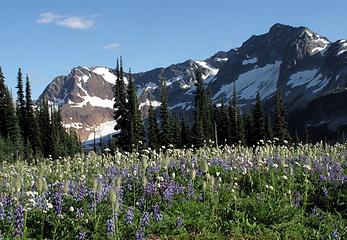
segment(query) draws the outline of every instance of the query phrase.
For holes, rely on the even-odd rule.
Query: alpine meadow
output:
[[[3,4],[0,25],[2,38],[0,46],[0,240],[21,239],[79,239],[149,240],[210,239],[347,239],[347,94],[347,31],[341,25],[347,4],[335,5],[329,10],[315,1],[282,3],[275,1],[248,4],[238,1],[217,0],[214,4],[203,1],[178,1],[164,3],[158,0],[139,2],[91,2],[62,0],[58,2],[6,0]]]

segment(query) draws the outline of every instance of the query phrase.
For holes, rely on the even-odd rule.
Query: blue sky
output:
[[[344,25],[347,6],[347,1],[337,1],[331,4],[324,1],[302,0],[280,1],[276,0],[248,1],[216,0],[212,1],[199,0],[177,0],[173,1],[157,0],[129,0],[125,1],[107,0],[2,0],[1,4],[0,25],[0,62],[8,84],[15,94],[17,67],[21,67],[24,73],[28,73],[31,78],[34,98],[38,96],[46,86],[55,76],[68,74],[73,66],[104,66],[113,67],[118,56],[123,56],[126,67],[131,67],[134,72],[149,70],[156,67],[166,66],[189,59],[204,59],[220,50],[227,50],[239,46],[253,34],[261,34],[267,32],[272,25],[278,22],[295,26],[306,26],[327,37],[332,41],[347,37],[347,29]]]

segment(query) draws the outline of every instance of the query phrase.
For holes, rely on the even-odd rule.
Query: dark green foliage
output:
[[[196,87],[194,103],[194,122],[192,130],[192,140],[195,145],[199,147],[203,145],[205,141],[214,139],[214,130],[212,118],[213,106],[210,98],[206,92],[204,86],[201,72],[197,69],[196,76],[196,80],[195,87]]]
[[[127,117],[126,104],[126,89],[124,81],[124,75],[122,59],[121,57],[120,62],[120,67],[117,59],[116,75],[117,77],[116,83],[113,90],[114,92],[114,97],[115,101],[114,106],[114,120],[116,120],[117,121],[114,129],[117,131],[121,131],[114,137],[116,138],[115,143],[116,141],[116,145],[121,146],[126,144],[128,133],[126,132],[127,126],[127,122],[126,115]]]
[[[31,95],[31,88],[29,80],[29,78],[27,75],[26,80],[26,88],[25,93],[26,91],[25,104],[25,128],[24,130],[27,137],[27,139],[24,139],[25,144],[29,144],[30,143],[32,150],[33,155],[39,154],[41,149],[41,142],[38,122],[34,112],[33,103]]]
[[[258,91],[256,98],[255,109],[254,107],[253,114],[253,121],[252,140],[252,144],[256,144],[259,140],[264,140],[266,139],[265,122],[265,115],[264,110],[262,104],[261,98],[259,93]]]
[[[157,149],[160,147],[159,134],[159,127],[157,121],[155,112],[153,107],[151,103],[150,104],[148,111],[148,121],[147,130],[148,146],[153,149]]]
[[[135,82],[134,81],[130,71],[129,70],[128,81],[129,83],[127,91],[127,95],[128,101],[125,106],[126,106],[126,115],[127,125],[126,129],[127,137],[127,141],[126,143],[127,147],[124,147],[130,152],[133,148],[138,149],[143,146],[144,138],[144,128],[141,117],[141,113],[139,109],[138,99],[137,99]]]
[[[224,101],[223,99],[220,107],[216,109],[216,118],[218,142],[220,144],[228,144],[231,142],[231,138],[232,128],[230,118],[228,111],[228,108],[225,106]]]
[[[181,122],[181,126],[180,130],[181,130],[180,134],[180,138],[181,142],[180,148],[184,148],[188,146],[190,142],[190,137],[189,139],[190,134],[190,130],[185,117],[182,117]]]
[[[47,101],[42,101],[39,106],[38,119],[39,124],[41,132],[40,132],[42,147],[42,152],[45,157],[50,156],[54,158],[63,157],[69,155],[73,155],[77,153],[81,152],[81,144],[78,138],[76,133],[72,131],[66,131],[62,124],[61,110],[54,107],[53,106],[50,108]]]
[[[244,143],[245,141],[244,130],[244,126],[243,122],[238,105],[238,101],[237,100],[238,98],[236,88],[236,84],[234,80],[233,89],[233,94],[229,104],[229,125],[230,123],[229,129],[229,133],[228,144],[238,144],[239,142]]]
[[[39,121],[41,138],[42,144],[42,151],[45,157],[49,156],[50,155],[54,152],[53,139],[51,126],[48,102],[46,101],[42,101],[39,106],[39,113],[38,117]]]
[[[290,138],[289,133],[287,127],[286,117],[284,103],[283,104],[283,99],[279,91],[277,92],[276,105],[275,115],[274,126],[274,134],[273,132],[274,137],[278,138],[280,143],[283,143],[284,140],[289,140]]]
[[[253,122],[251,114],[248,111],[245,115],[244,113],[243,120],[245,132],[245,140],[248,146],[251,146],[253,141]]]
[[[265,116],[265,126],[266,138],[267,140],[271,140],[273,138],[273,134],[272,129],[271,122],[267,114]]]
[[[168,98],[167,87],[165,79],[161,79],[161,92],[160,90],[161,97],[160,118],[161,122],[161,126],[160,139],[162,146],[166,146],[166,147],[173,143],[171,126],[170,115],[168,107]]]
[[[181,142],[181,126],[180,121],[178,116],[174,116],[172,120],[172,133],[173,143],[174,147],[178,148],[182,145]]]
[[[27,137],[25,129],[25,120],[26,112],[25,99],[23,87],[23,78],[22,73],[20,68],[19,67],[17,79],[17,84],[16,88],[18,89],[17,92],[17,103],[16,107],[18,120],[20,131],[21,134],[24,140],[27,138]]]
[[[5,79],[0,66],[0,115],[1,119],[0,124],[0,136],[6,139],[8,139],[15,145],[20,141],[19,137],[19,133],[16,115],[13,101],[9,90],[5,84]]]

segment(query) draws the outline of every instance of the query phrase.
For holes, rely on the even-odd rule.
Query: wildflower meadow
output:
[[[196,239],[347,239],[347,144],[337,144],[332,146],[321,143],[313,145],[281,146],[270,143],[265,143],[256,147],[230,146],[220,147],[206,146],[202,148],[180,150],[163,148],[159,151],[148,149],[131,153],[111,153],[78,155],[72,158],[44,159],[36,163],[20,161],[12,162],[1,161],[0,166],[0,239]]]

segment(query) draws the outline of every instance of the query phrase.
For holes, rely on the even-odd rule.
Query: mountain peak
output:
[[[294,29],[294,27],[292,27],[292,26],[279,23],[274,24],[272,27],[271,27],[269,32],[274,32],[288,30]]]

